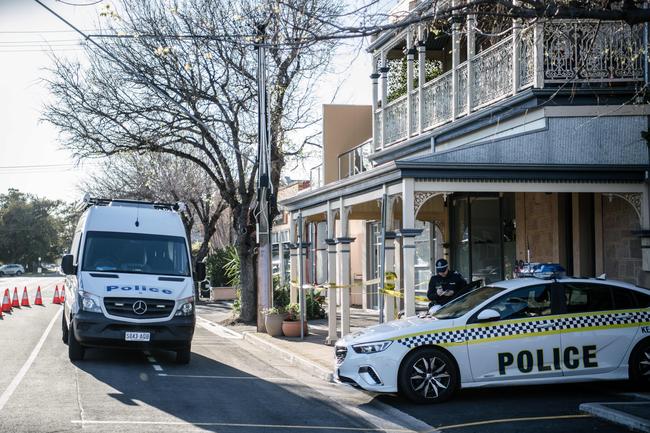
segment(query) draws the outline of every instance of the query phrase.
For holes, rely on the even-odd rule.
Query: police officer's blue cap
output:
[[[448,268],[448,264],[447,260],[443,259],[438,259],[436,262],[436,271],[439,272],[443,272]]]

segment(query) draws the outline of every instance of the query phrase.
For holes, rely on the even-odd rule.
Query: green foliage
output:
[[[300,320],[300,305],[297,303],[292,303],[287,306],[286,310],[287,316],[286,320],[291,321],[295,321]]]
[[[324,296],[317,293],[308,292],[305,299],[306,311],[306,316],[307,320],[312,320],[324,318],[326,317],[325,311],[323,308],[323,304],[325,300]]]
[[[40,256],[42,262],[54,262],[65,252],[69,251],[72,236],[78,215],[70,211],[70,207],[59,201],[50,200],[23,193],[15,189],[9,189],[6,195],[0,194],[0,262],[9,263],[18,263],[29,266],[29,271],[33,270]]]
[[[226,253],[226,262],[224,266],[225,275],[226,275],[228,285],[240,288],[241,278],[241,267],[240,258],[235,247],[230,246],[225,249]]]
[[[279,308],[285,308],[289,305],[290,301],[290,292],[288,284],[281,285],[279,275],[274,275],[273,280],[273,303],[274,307]]]
[[[403,58],[390,60],[388,62],[389,69],[388,86],[388,102],[395,100],[407,93],[407,61],[404,56]],[[427,59],[425,62],[425,83],[431,80],[442,74],[442,64],[440,61]],[[419,84],[419,74],[418,70],[419,66],[417,59],[414,62],[414,80],[413,87],[416,88]]]
[[[226,248],[220,249],[209,255],[206,259],[206,269],[208,278],[212,287],[223,287],[228,286],[229,279],[226,275],[225,269],[231,258]]]

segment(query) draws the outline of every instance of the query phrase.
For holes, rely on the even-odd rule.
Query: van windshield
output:
[[[190,271],[185,239],[181,237],[143,234],[107,232],[89,231],[86,237],[82,265],[82,271],[108,271],[124,273],[134,273],[181,276],[190,276]]]

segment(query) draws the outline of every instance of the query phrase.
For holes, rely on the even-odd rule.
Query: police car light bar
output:
[[[171,203],[167,203],[147,201],[124,199],[91,198],[88,193],[86,193],[81,203],[77,207],[78,210],[82,211],[92,206],[114,206],[151,207],[155,209],[170,210],[180,212],[185,211],[187,207],[184,202]]]

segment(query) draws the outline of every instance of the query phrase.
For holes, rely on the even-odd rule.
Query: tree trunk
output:
[[[250,222],[248,213],[249,205],[247,202],[233,208],[233,225],[237,231],[237,235],[235,244],[240,262],[240,274],[241,308],[240,319],[247,323],[256,323],[257,315],[257,294],[256,261],[257,257],[255,249],[256,244],[255,240],[255,228]]]

